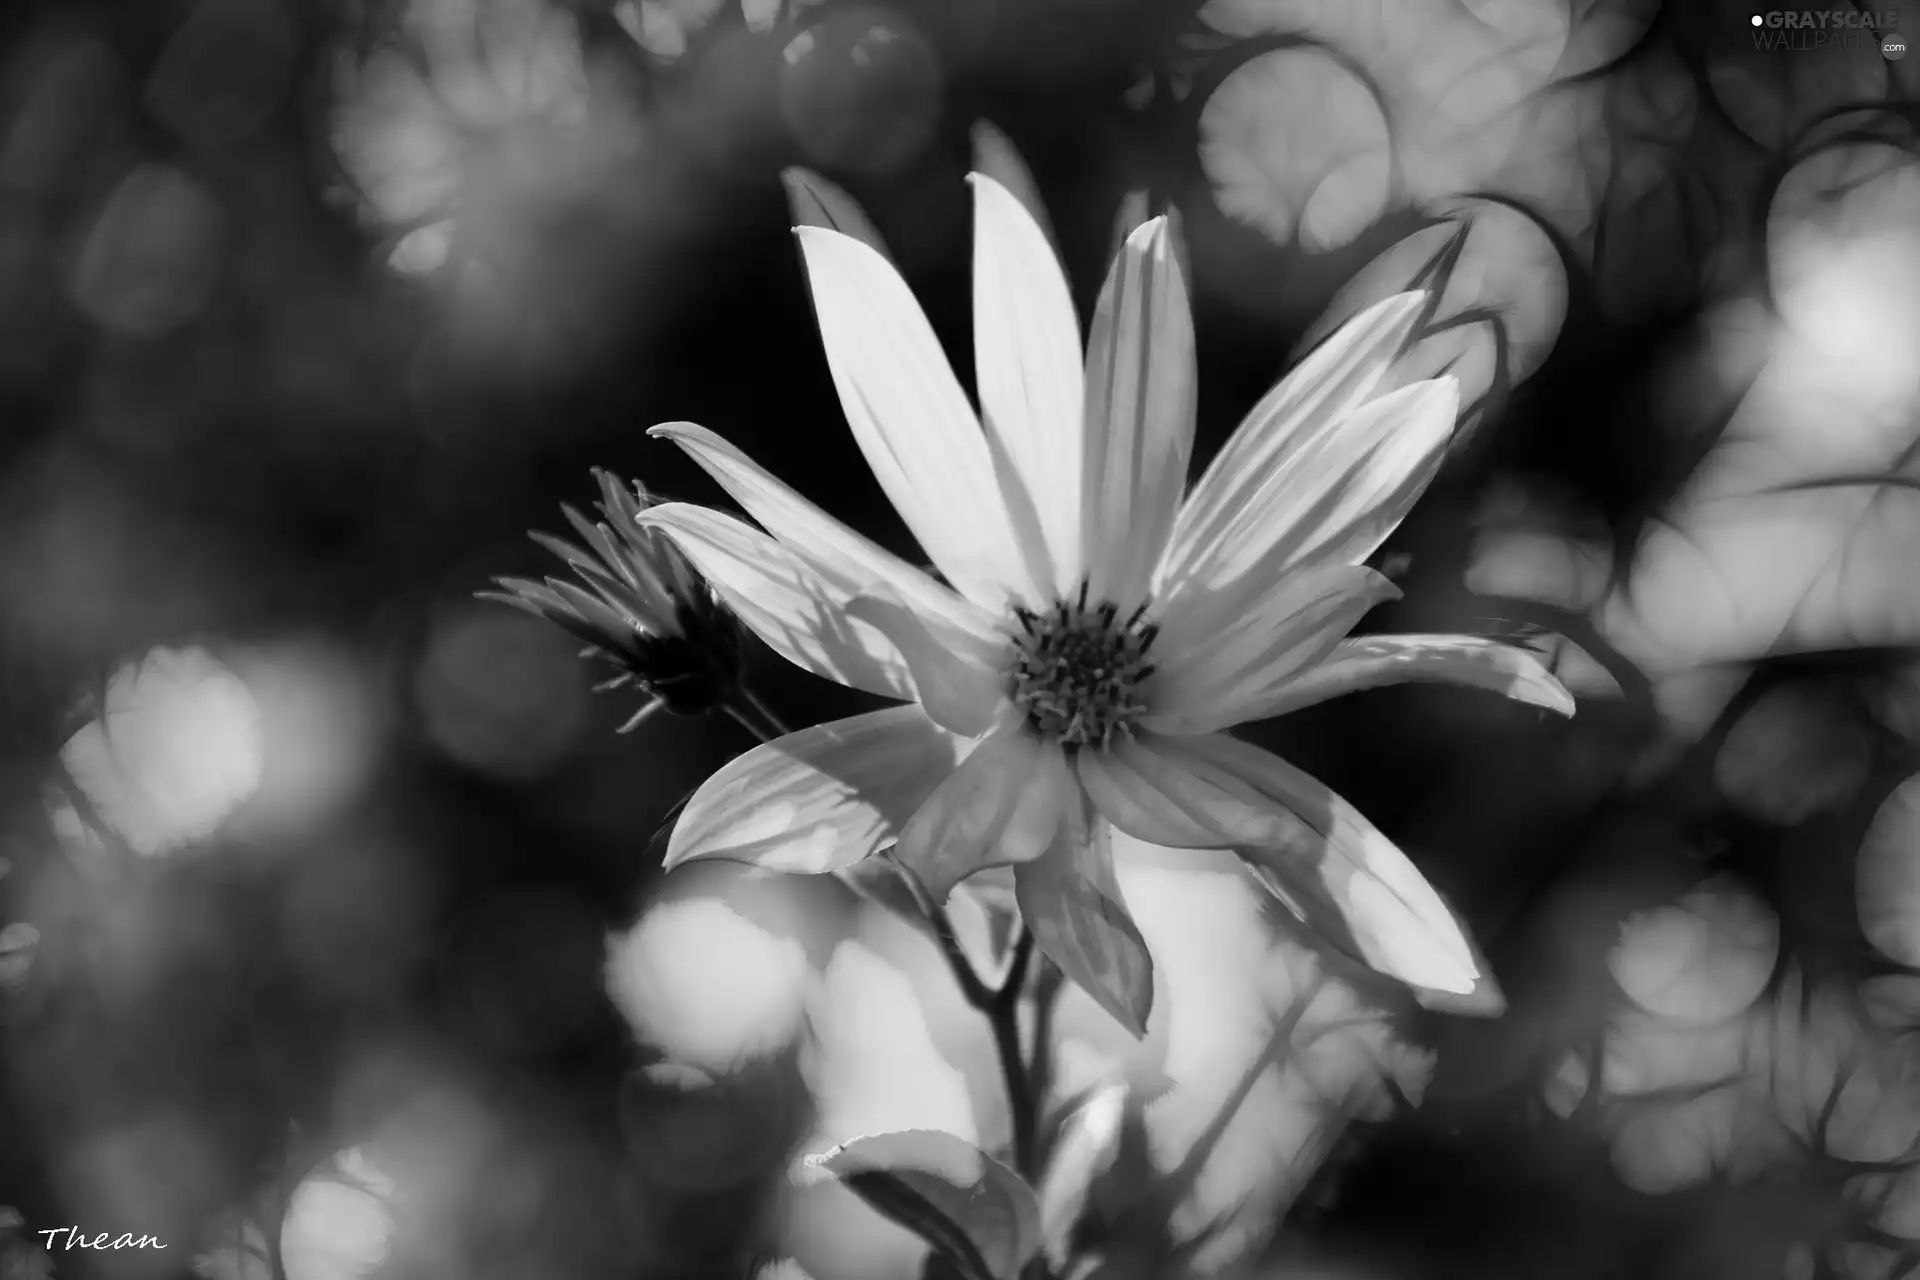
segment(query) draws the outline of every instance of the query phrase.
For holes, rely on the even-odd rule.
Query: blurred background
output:
[[[990,1144],[1007,1133],[989,1041],[924,938],[827,883],[658,867],[674,804],[752,739],[730,721],[660,717],[619,736],[635,702],[598,694],[566,636],[474,594],[494,575],[561,571],[525,534],[594,499],[591,466],[700,502],[721,496],[647,425],[687,418],[717,430],[862,531],[913,554],[845,428],[813,327],[778,173],[806,164],[863,202],[969,383],[969,129],[994,123],[1031,166],[1085,315],[1129,192],[1181,213],[1196,309],[1204,458],[1305,345],[1378,296],[1421,285],[1442,299],[1410,362],[1460,376],[1466,412],[1449,467],[1382,556],[1407,593],[1364,629],[1492,634],[1540,648],[1581,701],[1571,723],[1468,691],[1410,687],[1358,694],[1250,732],[1338,789],[1394,837],[1469,919],[1512,1004],[1493,1022],[1423,1014],[1336,975],[1215,860],[1123,851],[1122,880],[1160,971],[1155,1021],[1140,1045],[1070,992],[1056,1018],[1057,1092],[1124,1082],[1130,1138],[1095,1197],[1116,1222],[1155,1173],[1186,1170],[1161,1232],[1113,1246],[1107,1275],[1400,1278],[1910,1276],[1920,1260],[1920,666],[1920,65],[1900,41],[1920,12],[1784,14],[1688,0],[16,0],[0,21],[0,1276],[419,1277],[910,1277],[925,1250],[839,1189],[793,1186],[791,1159],[865,1131],[930,1126]],[[756,686],[790,724],[871,705],[751,651]],[[166,1249],[75,1250],[38,1232],[151,1235]]]

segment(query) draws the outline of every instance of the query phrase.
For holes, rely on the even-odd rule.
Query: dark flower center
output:
[[[1020,627],[1007,692],[1033,732],[1070,750],[1090,745],[1104,750],[1116,734],[1128,734],[1147,707],[1140,688],[1156,669],[1145,658],[1160,628],[1145,620],[1145,603],[1123,621],[1111,601],[1089,605],[1084,582],[1075,601],[1062,600],[1042,613],[1018,607],[1013,611]]]

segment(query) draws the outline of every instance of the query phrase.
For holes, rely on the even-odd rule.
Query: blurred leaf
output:
[[[1920,576],[1911,572],[1920,526],[1920,368],[1911,357],[1920,342],[1920,164],[1904,149],[1875,144],[1829,148],[1800,160],[1781,181],[1768,215],[1767,263],[1775,310],[1758,314],[1744,332],[1728,324],[1731,364],[1752,353],[1765,361],[1679,495],[1642,537],[1628,585],[1613,600],[1609,628],[1665,669],[1824,649],[1913,643],[1920,635]]]
[[[1062,1125],[1038,1191],[1042,1239],[1051,1263],[1057,1268],[1064,1267],[1071,1234],[1086,1205],[1092,1183],[1115,1160],[1125,1114],[1127,1088],[1118,1082],[1097,1086],[1071,1110]]]
[[[1858,912],[1865,936],[1880,952],[1903,964],[1920,965],[1920,774],[1904,779],[1886,798],[1875,814],[1859,853],[1855,878]]]
[[[1473,425],[1491,396],[1503,394],[1532,375],[1554,348],[1567,312],[1567,277],[1557,246],[1539,222],[1512,204],[1466,197],[1442,205],[1439,220],[1401,240],[1360,269],[1301,340],[1296,358],[1355,315],[1383,299],[1415,288],[1429,291],[1428,309],[1392,379],[1398,387],[1449,372],[1459,378],[1462,428]]]
[[[193,1259],[193,1274],[203,1280],[275,1280],[268,1243],[258,1224],[250,1217],[240,1213],[230,1213],[217,1222],[209,1236],[208,1247]]]
[[[24,983],[40,941],[38,929],[25,922],[15,922],[0,930],[0,991],[14,991]]]
[[[1234,69],[1208,98],[1200,119],[1200,159],[1223,211],[1283,243],[1296,239],[1311,252],[1343,248],[1384,213],[1393,165],[1388,126],[1375,85],[1364,70],[1331,49],[1305,44],[1258,55]]]
[[[1033,1191],[1011,1170],[956,1136],[932,1130],[914,1130],[863,1137],[804,1160],[806,1167],[830,1173],[880,1213],[919,1235],[956,1265],[966,1280],[1011,1280],[1040,1244],[1039,1211]]]
[[[1731,727],[1714,762],[1715,779],[1732,803],[1747,814],[1785,826],[1846,804],[1864,782],[1872,765],[1873,747],[1864,715],[1855,711],[1842,690],[1797,682],[1766,691]]]

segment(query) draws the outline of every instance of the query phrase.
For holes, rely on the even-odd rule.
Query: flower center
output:
[[[1123,621],[1111,601],[1089,605],[1084,581],[1075,602],[1059,600],[1052,609],[1038,613],[1019,606],[1013,611],[1021,629],[1008,682],[1008,695],[1037,735],[1071,750],[1088,744],[1104,750],[1116,734],[1128,734],[1147,707],[1140,688],[1156,668],[1144,659],[1159,629],[1156,623],[1144,622],[1145,603]]]

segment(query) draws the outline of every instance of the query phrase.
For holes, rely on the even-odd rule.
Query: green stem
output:
[[[903,867],[904,879],[925,917],[933,924],[945,959],[968,1003],[988,1017],[1008,1098],[1016,1170],[1030,1182],[1037,1180],[1038,1081],[1044,1079],[1046,1064],[1046,1032],[1049,1009],[1042,1008],[1036,1023],[1038,1033],[1030,1062],[1020,1043],[1018,1011],[1035,949],[1032,934],[1016,920],[1006,976],[997,989],[986,984],[961,949],[945,907],[931,901],[915,874]],[[764,743],[791,732],[765,703],[743,684],[722,704],[730,716]],[[1043,1003],[1051,1004],[1052,987]]]
[[[1016,1171],[1032,1183],[1038,1176],[1035,1145],[1039,1097],[1034,1085],[1034,1074],[1020,1044],[1018,1011],[1033,953],[1033,938],[1022,922],[1015,922],[1007,974],[997,989],[988,986],[974,969],[960,945],[944,906],[932,902],[915,873],[902,865],[902,876],[922,913],[931,921],[945,958],[968,1004],[988,1017],[1007,1094]],[[1036,1044],[1034,1054],[1036,1062],[1044,1055],[1044,1045]]]
[[[1002,986],[994,992],[986,1010],[994,1038],[1008,1097],[1016,1171],[1032,1184],[1039,1176],[1036,1147],[1038,1096],[1019,1040],[1018,1011],[1033,951],[1033,935],[1021,924],[1016,924],[1008,970]],[[1044,1050],[1035,1044],[1036,1058]]]

